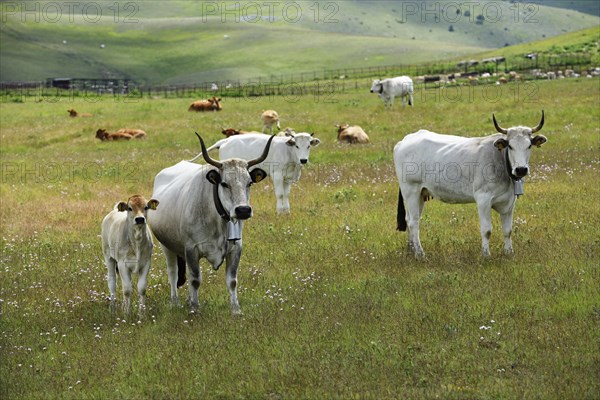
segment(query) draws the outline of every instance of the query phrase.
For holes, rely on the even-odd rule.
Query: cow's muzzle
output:
[[[146,223],[146,221],[145,217],[136,217],[134,220],[136,225],[142,225]]]
[[[300,159],[300,163],[302,164],[306,164],[308,163],[308,159]]]
[[[516,168],[515,169],[515,176],[519,177],[520,178],[525,177],[528,173],[528,168],[526,167],[518,167]]]
[[[235,217],[240,220],[244,220],[249,219],[252,215],[252,208],[249,206],[239,206],[235,208]]]

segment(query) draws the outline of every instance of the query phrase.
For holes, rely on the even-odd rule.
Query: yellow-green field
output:
[[[600,392],[598,343],[600,315],[599,274],[600,218],[599,197],[600,80],[580,78],[493,86],[417,89],[414,107],[384,111],[382,102],[365,87],[354,93],[287,99],[282,97],[224,99],[221,113],[187,113],[191,99],[143,99],[23,98],[24,102],[0,104],[1,206],[0,310],[0,399],[64,398],[69,399],[107,398],[408,399],[434,398],[467,399],[503,398],[594,399]],[[223,268],[216,272],[204,263],[199,312],[171,307],[164,259],[157,245],[152,265],[145,318],[110,311],[99,236],[101,220],[115,204],[134,193],[150,196],[154,177],[161,169],[198,153],[197,130],[209,144],[221,138],[221,128],[260,129],[260,111],[269,108],[278,110],[283,124],[321,138],[299,183],[291,189],[291,215],[276,215],[272,182],[264,181],[252,187],[253,218],[245,225],[244,248],[239,274],[239,297],[244,316],[231,317]],[[398,186],[392,161],[392,147],[407,134],[421,128],[466,136],[479,136],[493,132],[492,111],[503,126],[538,124],[541,109],[546,112],[545,145],[532,151],[531,174],[516,205],[513,236],[515,257],[503,257],[498,215],[493,215],[492,257],[482,260],[476,205],[449,205],[434,201],[427,203],[421,225],[421,239],[428,258],[419,262],[407,256],[406,234],[395,231]],[[360,124],[371,137],[372,145],[354,146],[336,144],[335,123]],[[124,127],[145,129],[147,141],[100,142],[93,137],[98,127],[113,130]],[[93,114],[90,118],[68,118],[67,108]]]

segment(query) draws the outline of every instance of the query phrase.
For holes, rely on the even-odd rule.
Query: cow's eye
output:
[[[133,211],[132,207],[128,206],[128,211]]]
[[[222,182],[221,183],[222,187],[229,189],[232,187],[227,183],[223,182]]]
[[[509,144],[508,143],[508,148],[511,150],[513,150],[513,147]]]

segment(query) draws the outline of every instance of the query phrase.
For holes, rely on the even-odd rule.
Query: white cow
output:
[[[308,163],[311,148],[316,146],[320,143],[319,139],[313,137],[314,134],[303,133],[289,134],[285,137],[275,137],[272,144],[272,149],[266,159],[258,166],[264,169],[272,179],[276,196],[278,213],[288,213],[290,208],[289,201],[289,195],[292,183],[296,183],[300,179],[302,165]],[[237,157],[246,160],[256,158],[264,147],[270,136],[263,134],[247,134],[234,136],[218,141],[207,150],[219,149],[220,158],[224,159]],[[191,162],[200,156],[196,156]]]
[[[384,107],[387,108],[388,104],[390,109],[393,107],[394,97],[400,96],[402,99],[402,106],[404,107],[407,97],[409,106],[413,106],[413,97],[414,91],[413,82],[411,78],[407,76],[399,76],[401,77],[390,78],[382,80],[375,79],[369,92],[373,93],[377,93],[384,102]]]
[[[517,195],[522,194],[522,180],[529,172],[530,147],[535,146],[539,147],[547,141],[546,137],[532,134],[540,130],[545,122],[543,110],[540,123],[534,128],[519,126],[506,129],[500,127],[493,116],[495,128],[500,133],[484,137],[467,138],[448,135],[442,135],[424,130],[408,135],[394,147],[394,161],[400,186],[398,204],[397,224],[400,231],[408,231],[408,250],[418,258],[424,256],[419,237],[419,220],[423,210],[425,201],[433,197],[447,203],[476,203],[479,214],[483,256],[489,256],[489,241],[491,234],[491,209],[496,210],[500,215],[504,238],[504,254],[513,254],[511,237],[513,212]]]
[[[163,170],[155,176],[153,196],[161,202],[161,208],[151,215],[150,221],[154,234],[160,243],[166,258],[169,282],[171,287],[171,303],[178,304],[177,287],[183,285],[186,279],[186,264],[190,279],[188,286],[188,302],[195,310],[198,306],[198,292],[202,278],[199,263],[201,258],[206,258],[215,270],[226,260],[226,283],[229,291],[232,313],[237,314],[241,313],[237,297],[237,272],[241,256],[243,221],[252,217],[252,209],[249,203],[249,188],[253,183],[261,181],[267,174],[259,168],[248,171],[251,167],[261,163],[267,157],[272,139],[267,141],[258,158],[247,162],[240,159],[231,159],[216,161],[209,157],[202,139],[198,136],[205,161],[211,165],[200,165],[184,161]]]
[[[116,272],[117,268],[122,281],[123,303],[124,312],[129,312],[132,289],[132,273],[138,273],[138,282],[137,286],[140,312],[144,310],[147,285],[147,276],[150,268],[153,245],[150,230],[147,223],[147,213],[149,209],[156,210],[159,203],[155,198],[147,201],[141,195],[134,195],[125,202],[118,202],[114,208],[102,221],[102,249],[108,274],[108,283],[111,305],[113,309],[116,302]]]

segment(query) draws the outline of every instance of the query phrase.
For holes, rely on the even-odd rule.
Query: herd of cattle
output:
[[[299,180],[302,166],[309,162],[310,150],[319,145],[320,140],[306,132],[297,133],[291,129],[272,135],[273,125],[280,129],[279,116],[273,109],[262,113],[263,132],[248,132],[231,129],[222,131],[226,137],[207,148],[199,134],[200,153],[195,157],[164,169],[156,175],[151,200],[138,195],[118,203],[102,222],[102,246],[108,277],[111,305],[116,303],[116,270],[121,275],[124,310],[129,311],[132,288],[131,273],[138,273],[139,310],[143,312],[152,248],[150,226],[165,255],[173,305],[178,303],[177,288],[188,280],[188,302],[193,309],[198,307],[198,291],[201,282],[200,259],[205,258],[216,271],[226,261],[226,282],[233,314],[241,313],[237,296],[237,273],[241,255],[243,224],[254,214],[249,201],[250,186],[271,176],[276,196],[278,213],[288,213],[290,209],[289,198],[291,184]],[[489,241],[491,234],[491,209],[499,213],[504,237],[504,253],[513,254],[511,235],[513,213],[517,196],[522,194],[522,179],[528,174],[531,148],[543,145],[547,140],[543,135],[535,135],[544,125],[544,112],[536,127],[519,126],[502,128],[493,116],[494,127],[498,133],[486,137],[466,138],[421,130],[408,135],[395,146],[393,156],[399,187],[397,214],[398,231],[408,231],[408,252],[418,258],[425,257],[419,238],[419,221],[426,201],[434,197],[446,203],[476,203],[479,214],[483,256],[490,256]],[[377,93],[387,107],[392,107],[394,98],[399,96],[413,106],[413,83],[407,76],[373,81],[371,92]],[[369,138],[359,126],[337,125],[339,140],[351,143],[369,143]],[[191,103],[190,110],[218,111],[222,109],[219,98]],[[136,139],[140,133],[124,130],[116,132]],[[219,150],[219,160],[212,158],[208,153],[214,150]],[[205,164],[194,163],[201,156]]]

